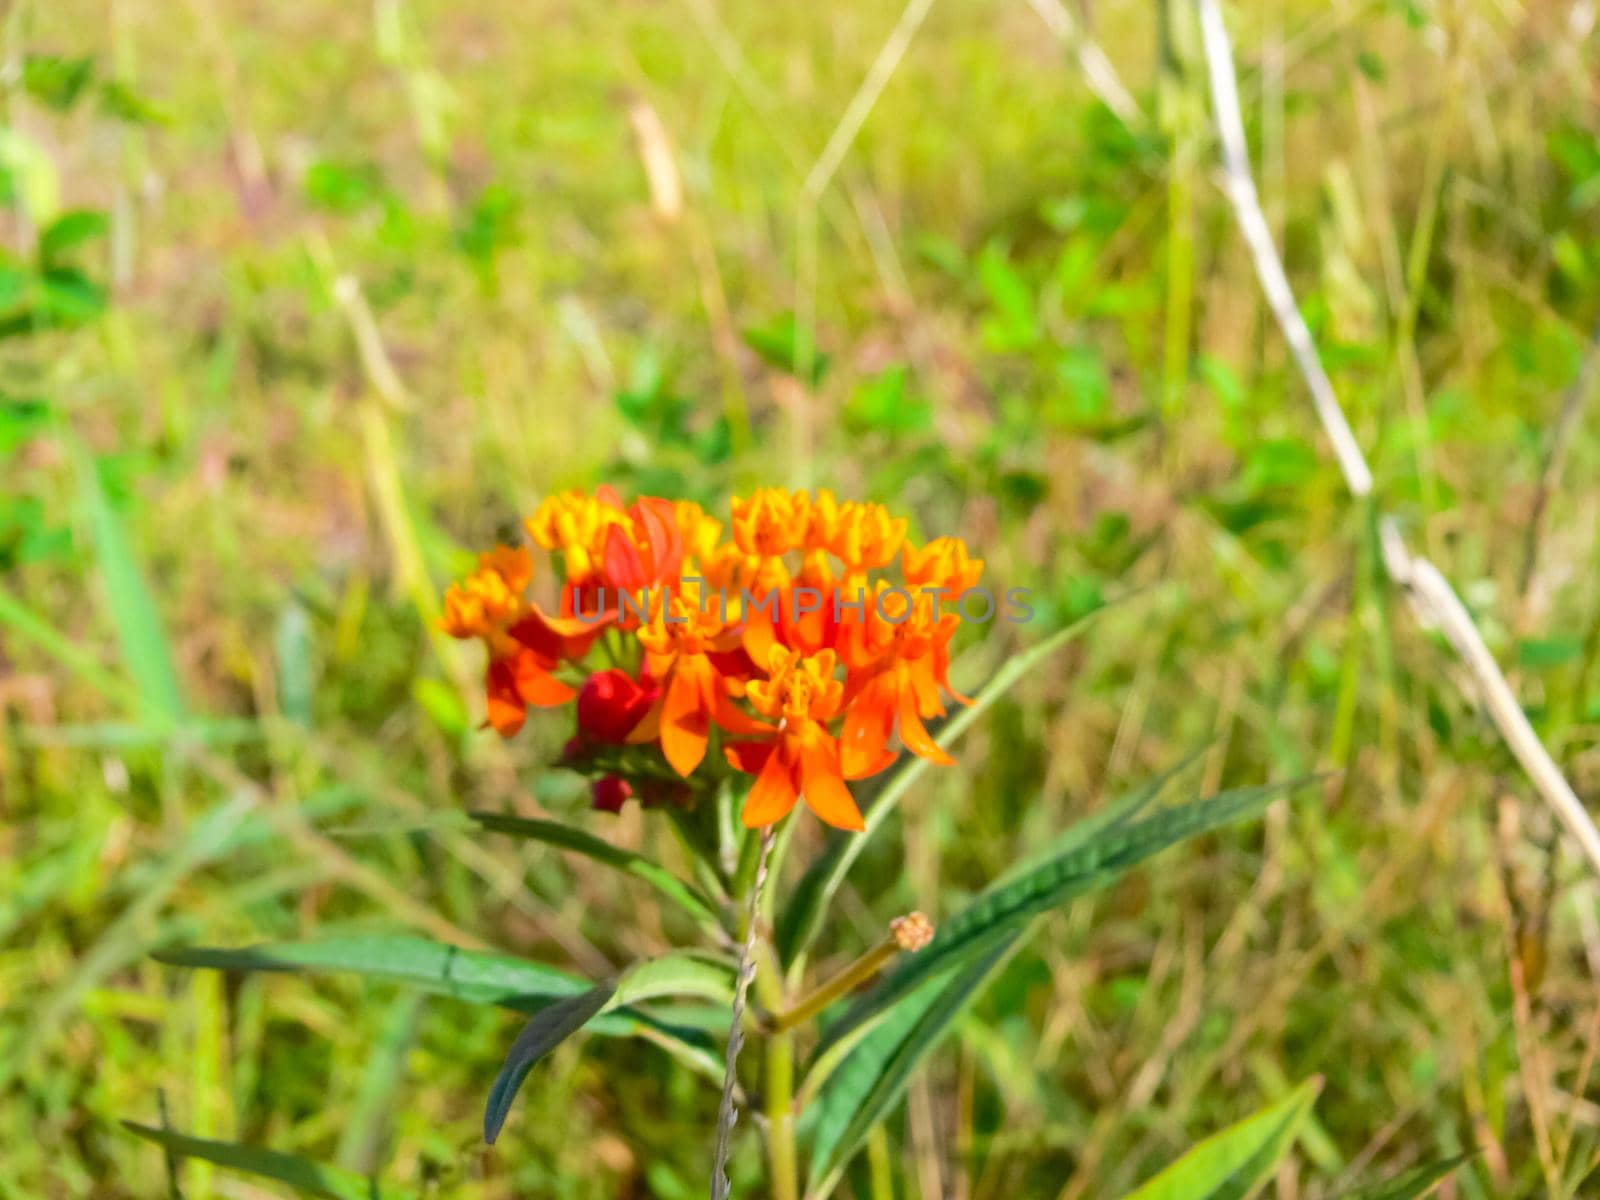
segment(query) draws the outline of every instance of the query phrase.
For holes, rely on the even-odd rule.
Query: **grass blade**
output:
[[[1314,1076],[1278,1102],[1204,1140],[1123,1200],[1244,1200],[1261,1185],[1288,1148],[1321,1089],[1322,1079]]]
[[[818,1054],[880,1007],[892,1004],[930,977],[994,945],[1036,915],[1116,879],[1131,866],[1180,841],[1220,827],[1263,808],[1271,799],[1307,782],[1303,780],[1287,784],[1265,785],[1222,792],[1211,798],[1160,811],[1130,825],[1110,827],[1092,839],[1042,863],[1028,873],[998,882],[958,915],[941,923],[932,944],[917,954],[903,957],[899,966],[824,1033]]]
[[[646,882],[702,924],[719,927],[716,905],[702,893],[647,857],[612,845],[587,833],[556,822],[481,811],[470,813],[471,817],[485,829],[537,841],[577,853],[632,875]]]
[[[96,460],[84,446],[74,443],[73,454],[79,479],[80,494],[107,593],[107,599],[124,658],[137,687],[142,705],[151,719],[171,727],[182,722],[186,709],[171,650],[154,600],[131,547],[122,522],[105,491]]]
[[[1389,1180],[1344,1194],[1341,1200],[1417,1200],[1429,1194],[1459,1167],[1474,1156],[1469,1153],[1463,1153],[1411,1169]]]
[[[294,1155],[233,1143],[199,1138],[123,1120],[124,1127],[139,1137],[149,1140],[180,1156],[201,1159],[232,1170],[284,1183],[303,1193],[328,1200],[414,1200],[415,1192],[381,1186],[377,1180],[328,1166]]]
[[[484,1140],[490,1144],[494,1143],[502,1127],[518,1089],[534,1065],[552,1049],[599,1014],[612,997],[614,989],[612,984],[601,984],[582,994],[555,1002],[529,1020],[515,1041],[499,1074],[491,1088],[484,1115]]]
[[[779,918],[775,931],[775,943],[784,964],[792,964],[809,948],[819,932],[833,898],[869,838],[885,823],[899,802],[929,767],[927,760],[909,755],[865,812],[866,829],[863,833],[834,835],[828,847],[806,872]],[[1049,656],[1081,635],[1105,608],[1084,617],[1009,660],[977,694],[972,705],[960,709],[937,730],[936,741],[945,749],[971,727],[999,698]]]

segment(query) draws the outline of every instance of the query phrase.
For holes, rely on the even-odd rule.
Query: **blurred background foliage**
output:
[[[864,857],[825,937],[841,962],[909,907],[945,912],[1067,823],[1202,745],[1204,787],[1330,770],[1327,784],[1250,831],[1210,837],[1049,921],[911,1092],[884,1154],[849,1183],[861,1197],[1095,1197],[1124,1191],[1197,1139],[1322,1074],[1323,1095],[1277,1194],[1312,1198],[1457,1149],[1477,1152],[1447,1196],[1578,1195],[1600,1149],[1597,895],[1460,689],[1445,647],[1392,603],[1263,305],[1214,177],[1204,69],[1185,4],[948,0],[933,7],[831,174],[806,182],[898,19],[898,4],[406,0],[272,5],[244,0],[10,0],[0,80],[0,1196],[154,1197],[175,1194],[159,1151],[118,1127],[124,1117],[309,1154],[444,1197],[701,1195],[715,1096],[660,1053],[616,1041],[564,1046],[531,1082],[496,1150],[479,1144],[480,1103],[514,1026],[503,1015],[368,983],[173,971],[147,955],[173,940],[229,944],[352,930],[407,929],[599,972],[678,936],[653,899],[550,853],[468,834],[464,807],[559,813],[624,844],[672,850],[651,818],[585,816],[581,782],[549,769],[566,728],[539,720],[509,745],[477,731],[477,656],[431,630],[440,586],[555,488],[601,483],[708,502],[759,483],[827,486],[909,511],[918,534],[960,533],[988,560],[990,581],[1034,589],[1035,623],[970,630],[956,682],[974,686],[1021,645],[1117,596],[1089,636],[998,706]],[[1536,0],[1276,0],[1231,11],[1266,208],[1385,500],[1457,584],[1580,795],[1597,784],[1599,443],[1584,407],[1600,252],[1594,5]],[[1078,68],[1085,33],[1109,56],[1134,103],[1119,117]],[[190,1162],[177,1180],[188,1197],[267,1194]]]

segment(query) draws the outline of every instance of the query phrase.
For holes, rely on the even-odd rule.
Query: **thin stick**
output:
[[[766,882],[776,825],[768,825],[762,831],[758,864],[750,894],[746,933],[740,955],[725,1062],[725,1078],[720,1104],[711,1187],[711,1200],[727,1200],[732,1186],[726,1172],[731,1145],[731,1133],[737,1117],[734,1099],[737,1077],[737,1061],[744,1042],[743,1019],[748,989],[756,974],[755,949],[759,919],[759,901]]]
[[[1231,49],[1217,0],[1198,0],[1204,47],[1210,73],[1215,120],[1222,146],[1226,185],[1242,233],[1252,253],[1260,284],[1309,388],[1318,415],[1328,435],[1351,492],[1359,499],[1371,493],[1373,477],[1319,358],[1308,328],[1299,310],[1266,222],[1250,168]]]
[[[1295,299],[1260,206],[1251,171],[1240,108],[1232,50],[1218,0],[1197,0],[1205,52],[1211,79],[1214,116],[1222,146],[1226,188],[1238,224],[1252,254],[1260,284],[1308,388],[1352,494],[1363,499],[1372,493],[1373,477],[1321,363]],[[1469,615],[1444,576],[1427,559],[1410,555],[1391,517],[1380,522],[1385,566],[1394,581],[1406,589],[1421,620],[1439,626],[1473,675],[1492,721],[1536,788],[1580,846],[1593,869],[1600,875],[1600,831],[1538,738]]]
[[[1090,89],[1119,119],[1132,128],[1145,124],[1144,114],[1122,81],[1111,61],[1096,41],[1082,30],[1061,0],[1028,0],[1029,5],[1051,32],[1076,58]]]

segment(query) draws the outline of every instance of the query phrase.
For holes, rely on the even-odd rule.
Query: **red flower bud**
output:
[[[633,793],[631,785],[625,780],[615,775],[607,775],[594,781],[591,789],[593,810],[614,813],[620,812],[625,802]]]
[[[591,675],[582,687],[577,698],[577,718],[580,735],[596,742],[617,745],[622,745],[653,703],[658,691],[654,686],[644,687],[621,669],[609,669]]]

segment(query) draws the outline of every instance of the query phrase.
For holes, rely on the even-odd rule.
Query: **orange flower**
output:
[[[908,526],[906,518],[892,518],[883,505],[852,502],[845,504],[839,515],[836,533],[829,548],[854,573],[880,568],[893,560],[905,538]]]
[[[983,560],[971,559],[965,542],[959,538],[941,537],[930,542],[920,550],[908,544],[902,549],[902,569],[907,585],[913,589],[934,588],[943,589],[952,601],[978,585],[984,565]]]
[[[488,647],[488,722],[505,735],[521,727],[527,706],[563,704],[575,691],[554,673],[567,663],[588,678],[576,705],[577,731],[565,762],[576,769],[610,772],[601,789],[604,807],[615,808],[630,788],[645,801],[687,802],[705,789],[687,777],[704,767],[714,728],[736,736],[711,763],[713,775],[723,762],[756,777],[743,813],[747,826],[767,826],[786,815],[802,797],[824,822],[849,830],[864,826],[846,782],[880,772],[896,759],[897,743],[930,760],[949,763],[923,722],[944,713],[944,693],[966,702],[948,682],[949,644],[961,617],[939,614],[933,588],[952,598],[975,587],[984,567],[957,538],[938,538],[919,548],[906,541],[907,523],[877,503],[839,502],[828,489],[812,493],[763,488],[733,500],[727,527],[691,501],[642,497],[630,506],[604,487],[549,496],[526,523],[534,542],[560,557],[564,575],[558,615],[547,615],[525,598],[534,569],[527,551],[501,547],[483,556],[478,571],[448,592],[442,626],[455,637],[480,637]],[[604,638],[607,666],[584,662],[599,638]],[[898,556],[905,585],[894,588],[883,576]],[[653,759],[656,746],[672,772]]]
[[[805,539],[809,522],[810,498],[807,493],[797,491],[792,493],[773,488],[758,489],[748,498],[734,497],[731,506],[735,544],[747,555],[768,558],[780,556],[802,545]]]
[[[744,657],[739,653],[739,630],[726,626],[719,612],[698,605],[699,597],[672,596],[666,604],[658,599],[649,623],[639,628],[637,638],[645,650],[645,665],[653,677],[664,681],[662,699],[628,738],[634,743],[659,739],[665,759],[682,776],[688,777],[703,760],[713,721],[730,732],[747,735],[768,732],[771,727],[746,715],[733,704],[729,694],[743,686],[743,680],[728,677]]]
[[[550,674],[564,658],[584,652],[548,624],[523,596],[534,574],[531,556],[526,549],[502,546],[481,555],[477,571],[447,590],[440,628],[457,639],[481,638],[490,652],[486,680],[487,722],[503,735],[513,734],[522,726],[527,706],[553,707],[573,698],[575,690]]]
[[[838,743],[825,724],[838,714],[843,698],[843,684],[834,678],[835,653],[828,649],[808,658],[782,646],[774,646],[768,662],[768,679],[751,681],[746,692],[757,711],[782,719],[772,741],[732,743],[724,749],[727,759],[737,769],[758,776],[743,809],[743,823],[750,828],[769,826],[787,815],[800,797],[821,820],[840,829],[864,831],[865,822],[845,783]]]
[[[882,583],[867,599],[863,619],[853,619],[841,630],[840,645],[851,676],[842,738],[844,770],[870,773],[894,758],[887,739],[896,727],[903,744],[915,754],[945,766],[954,762],[933,740],[922,721],[945,713],[939,689],[950,690],[947,679],[948,643],[960,622],[954,613],[935,619],[932,598],[913,598]]]

